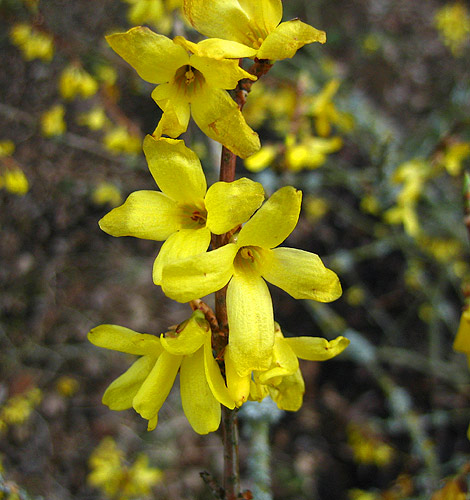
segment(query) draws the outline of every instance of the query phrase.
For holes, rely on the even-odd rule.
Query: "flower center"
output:
[[[254,246],[246,246],[240,248],[234,260],[234,266],[236,270],[240,272],[260,274],[259,269],[260,263],[261,265],[262,250],[260,247]]]
[[[190,65],[186,65],[179,68],[176,73],[174,79],[174,83],[177,87],[179,92],[181,93],[189,100],[193,97],[195,93],[199,91],[205,83],[205,79],[201,72]]]
[[[185,229],[197,229],[205,227],[207,219],[207,211],[202,203],[201,206],[193,205],[182,205],[181,207],[182,227]]]

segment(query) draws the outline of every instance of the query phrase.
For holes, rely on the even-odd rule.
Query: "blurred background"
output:
[[[275,315],[285,335],[346,336],[352,343],[340,357],[324,363],[302,362],[306,389],[303,408],[295,413],[256,412],[256,402],[240,412],[242,485],[253,489],[257,479],[250,459],[256,447],[256,437],[269,431],[273,494],[255,499],[311,500],[454,499],[467,490],[470,446],[466,434],[470,416],[469,373],[466,356],[451,350],[465,298],[463,292],[469,276],[467,231],[464,222],[464,169],[470,165],[470,10],[465,2],[390,0],[284,1],[284,21],[296,17],[327,32],[328,43],[303,47],[293,59],[280,62],[253,88],[244,111],[248,121],[260,133],[263,150],[238,166],[237,176],[248,175],[264,184],[267,194],[288,183],[304,191],[303,208],[299,225],[285,244],[317,253],[340,277],[345,293],[332,305],[296,300],[272,286]],[[156,189],[141,150],[143,135],[153,132],[161,113],[150,97],[152,88],[107,46],[104,35],[142,24],[171,37],[182,34],[197,42],[198,36],[181,18],[177,0],[0,0],[0,498],[64,500],[153,498],[175,500],[211,498],[198,473],[205,470],[219,477],[223,460],[220,435],[195,435],[184,417],[176,386],[162,409],[158,429],[147,434],[146,423],[134,411],[112,412],[100,402],[105,388],[133,362],[130,356],[97,348],[86,341],[87,331],[102,323],[119,324],[141,332],[158,334],[187,317],[189,307],[169,301],[151,281],[151,267],[161,243],[130,238],[114,238],[100,231],[97,220],[137,189]],[[216,180],[220,150],[192,124],[183,139],[200,155],[209,181]]]

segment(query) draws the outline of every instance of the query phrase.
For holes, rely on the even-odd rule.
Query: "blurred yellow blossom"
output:
[[[356,462],[368,465],[375,465],[379,467],[384,466],[390,463],[394,456],[394,451],[392,447],[381,440],[370,432],[368,432],[361,426],[351,423],[347,429],[347,433],[348,443],[352,450],[354,458]]]
[[[65,397],[70,397],[74,395],[78,391],[79,387],[79,383],[77,379],[73,377],[69,376],[61,376],[56,383],[56,388],[59,394]]]
[[[149,25],[157,28],[160,33],[167,34],[171,31],[173,24],[173,19],[172,14],[175,9],[181,6],[183,0],[123,0],[130,5],[127,13],[127,17],[131,25]]]
[[[370,492],[360,489],[355,488],[348,491],[349,500],[382,500],[380,493],[376,492]]]
[[[456,239],[448,239],[424,236],[425,235],[418,237],[418,242],[421,248],[428,252],[430,254],[437,260],[444,263],[451,263],[463,255],[463,250],[461,242]]]
[[[309,194],[305,196],[304,203],[304,207],[307,216],[310,222],[315,222],[324,216],[329,210],[329,206],[326,200]]]
[[[365,300],[365,293],[364,289],[359,286],[351,286],[345,293],[345,297],[347,302],[352,306],[358,306],[363,304]]]
[[[252,172],[258,172],[263,170],[271,165],[275,159],[279,151],[279,147],[275,145],[271,144],[266,144],[268,145],[262,146],[260,150],[244,160],[245,167]]]
[[[29,61],[35,59],[40,59],[44,61],[49,61],[53,58],[54,50],[54,46],[53,37],[46,33],[37,30],[30,25],[25,23],[17,23],[10,29],[10,38],[13,44],[17,46],[20,49],[25,60]]]
[[[442,165],[443,165],[449,174],[455,176],[459,175],[462,169],[462,164],[464,160],[470,157],[470,142],[456,142],[449,145],[446,149],[441,160]]]
[[[77,122],[79,125],[86,126],[91,130],[95,131],[103,129],[105,125],[109,122],[104,109],[100,106],[95,106],[90,110],[86,112],[82,113],[78,115]]]
[[[141,137],[130,132],[124,126],[117,126],[107,132],[103,139],[104,145],[108,150],[116,154],[123,154],[136,155],[140,154],[142,147],[142,139]]]
[[[362,47],[366,53],[372,54],[376,52],[380,49],[380,40],[378,36],[374,33],[368,33],[370,34],[366,35],[362,41]]]
[[[92,198],[93,202],[97,205],[103,205],[108,204],[113,207],[117,206],[122,203],[122,197],[120,189],[114,184],[109,182],[100,182],[94,189],[92,194]]]
[[[35,387],[21,394],[10,397],[0,409],[0,431],[5,430],[10,425],[19,425],[27,421],[33,411],[39,404],[42,398],[42,394],[40,389]]]
[[[96,80],[77,63],[75,63],[67,66],[62,72],[59,78],[59,91],[62,97],[67,100],[71,100],[79,96],[83,98],[88,98],[94,95],[98,89],[98,84]]]
[[[332,125],[337,125],[341,130],[348,131],[353,128],[354,124],[353,118],[350,114],[339,111],[333,101],[333,99],[339,88],[341,82],[337,79],[331,79],[319,93],[312,98],[309,112],[314,118],[316,131],[319,136],[326,137],[331,134]]]
[[[5,169],[0,175],[0,188],[4,188],[9,192],[16,195],[21,196],[27,193],[29,189],[29,183],[24,173],[18,164],[15,163],[14,165]]]
[[[326,138],[322,137],[308,137],[297,143],[293,137],[289,136],[286,139],[285,165],[288,169],[295,172],[304,168],[311,169],[317,168],[326,162],[328,154],[338,151],[342,146],[342,139],[339,137]]]
[[[373,215],[378,215],[380,212],[380,205],[378,200],[377,197],[371,194],[369,194],[364,196],[361,200],[360,205],[360,209],[364,212],[369,213]]]
[[[117,446],[113,438],[108,436],[104,438],[90,456],[89,460],[90,472],[87,478],[88,483],[102,491],[105,497],[115,500],[126,500],[136,498],[145,498],[149,496],[153,487],[162,480],[163,475],[161,470],[157,468],[149,466],[147,456],[143,454],[138,455],[135,461],[132,465],[128,465],[125,461],[124,453]]]
[[[437,29],[443,42],[450,50],[455,57],[461,56],[466,43],[470,40],[470,14],[468,9],[464,3],[457,1],[457,2],[445,4],[437,10],[434,20]]]
[[[4,141],[0,141],[0,157],[10,156],[14,153],[15,149],[15,144],[10,140],[2,140]]]
[[[65,107],[61,104],[57,104],[52,107],[41,115],[40,123],[41,127],[41,131],[44,136],[49,137],[62,135],[66,130],[66,124],[64,119],[65,113]]]

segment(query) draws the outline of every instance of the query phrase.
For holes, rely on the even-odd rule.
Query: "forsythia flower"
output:
[[[93,202],[97,205],[102,205],[109,204],[114,207],[122,203],[122,197],[121,192],[118,187],[114,184],[109,182],[102,182],[97,185],[93,191],[92,196]]]
[[[342,142],[341,138],[337,137],[328,138],[311,136],[306,138],[300,142],[296,143],[294,137],[287,137],[286,141],[285,164],[288,169],[295,172],[299,171],[303,168],[314,169],[322,165],[327,159],[327,155],[338,151],[342,146]]]
[[[462,313],[458,330],[453,345],[453,350],[464,353],[467,355],[468,362],[470,367],[470,309],[465,309]]]
[[[54,52],[54,48],[53,37],[46,33],[35,30],[31,25],[24,23],[18,23],[13,26],[10,32],[10,40],[22,51],[25,60],[29,61],[37,58],[45,61],[49,61],[52,59]]]
[[[244,45],[245,49],[241,47],[238,54],[234,47],[233,57],[255,57],[259,59],[278,60],[293,57],[298,49],[307,44],[314,42],[324,43],[326,39],[325,32],[316,29],[304,23],[297,19],[281,23],[283,11],[282,0],[183,0],[183,12],[190,23],[195,29],[206,36],[216,38],[207,45],[207,55],[212,56],[224,40],[232,41]],[[247,54],[246,48],[251,49]]]
[[[2,140],[4,141],[0,141],[0,158],[8,156],[10,156],[14,153],[15,149],[15,144],[10,140]]]
[[[93,486],[100,489],[108,497],[117,500],[127,500],[133,498],[141,498],[150,494],[152,487],[162,480],[162,472],[157,468],[149,467],[148,462],[148,457],[143,454],[138,455],[134,463],[130,466],[126,465],[124,461],[124,454],[117,446],[113,438],[108,436],[104,438],[90,456],[89,461],[89,465],[91,470],[87,478],[88,483]]]
[[[78,115],[77,123],[83,126],[87,126],[91,130],[96,131],[104,128],[108,121],[105,111],[101,106],[96,106],[87,112],[82,113]]]
[[[281,288],[297,299],[310,299],[326,302],[337,299],[341,294],[341,286],[335,273],[324,266],[318,255],[300,250],[288,248],[275,248],[285,240],[297,224],[301,202],[301,192],[288,185],[274,193],[232,239],[231,243],[210,252],[170,263],[163,268],[162,285],[164,293],[169,297],[181,302],[187,302],[204,296],[221,289],[227,284],[227,310],[230,334],[229,339],[230,356],[239,375],[246,376],[253,370],[265,370],[270,369],[274,342],[274,323],[271,297],[265,280]]]
[[[46,111],[41,115],[40,122],[42,134],[47,137],[58,136],[63,134],[66,130],[66,124],[64,119],[65,113],[65,109],[63,105],[57,104]]]
[[[69,100],[73,99],[79,95],[83,98],[87,98],[92,96],[98,91],[98,82],[87,72],[83,68],[76,64],[71,64],[64,69],[61,74],[59,80],[59,91],[63,98]]]
[[[247,78],[253,80],[257,78],[242,69],[236,60],[221,59],[230,54],[231,47],[221,53],[218,60],[200,55],[200,44],[191,44],[179,36],[173,41],[144,27],[135,27],[124,33],[113,34],[107,37],[107,41],[114,50],[135,69],[140,76],[145,80],[158,85],[152,93],[152,97],[164,113],[154,133],[156,137],[166,135],[175,138],[186,131],[191,115],[198,126],[209,137],[221,143],[237,155],[244,158],[258,150],[260,146],[258,135],[247,125],[237,105],[225,89],[234,89],[240,79]]]
[[[158,241],[165,241],[154,264],[153,277],[155,284],[160,284],[163,265],[177,258],[183,258],[205,252],[210,244],[211,233],[222,234],[245,222],[263,202],[264,190],[260,184],[245,178],[240,179],[232,183],[218,182],[214,184],[207,190],[206,180],[199,160],[195,153],[185,146],[183,141],[165,138],[157,140],[148,135],[144,141],[144,150],[149,166],[150,171],[161,192],[144,190],[132,193],[123,205],[108,213],[100,222],[100,227],[106,232],[114,236],[130,236]]]
[[[325,361],[338,355],[349,345],[349,340],[341,336],[330,342],[323,338],[311,337],[300,337],[284,338],[279,325],[275,322],[274,343],[270,368],[264,371],[255,371],[252,379],[250,374],[245,377],[239,376],[230,354],[230,347],[226,348],[225,357],[226,374],[228,390],[238,407],[248,399],[260,401],[269,395],[281,410],[297,411],[302,405],[305,386],[299,366],[298,358],[313,361]]]
[[[103,139],[104,146],[113,153],[118,154],[125,153],[123,154],[136,155],[141,153],[141,137],[128,131],[124,126],[117,126],[107,132]]]
[[[18,196],[22,196],[28,192],[29,188],[29,183],[27,178],[24,173],[16,163],[15,166],[6,169],[0,177],[0,187],[4,187],[7,191]]]
[[[147,334],[141,334],[117,325],[100,325],[89,332],[88,338],[94,345],[127,353],[141,356],[129,369],[109,386],[103,397],[103,403],[113,410],[123,410],[133,407],[141,416],[149,421],[147,430],[153,430],[158,422],[158,413],[170,391],[178,371],[180,372],[180,390],[183,409],[188,420],[195,431],[200,434],[206,434],[215,430],[219,427],[221,415],[220,403],[232,409],[235,405],[228,392],[218,366],[212,355],[210,327],[201,311],[195,311],[190,319],[178,326],[174,331],[170,331],[158,337]]]
[[[455,57],[462,55],[464,46],[470,38],[470,14],[467,8],[463,2],[456,2],[452,4],[449,3],[442,6],[435,14],[435,24],[444,43],[451,51]]]

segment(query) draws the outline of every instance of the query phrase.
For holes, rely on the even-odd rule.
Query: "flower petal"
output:
[[[156,139],[148,134],[144,141],[143,147],[150,171],[161,191],[170,198],[181,203],[190,204],[200,203],[204,198],[207,187],[205,176],[198,157],[192,150],[185,146],[184,141],[165,138]]]
[[[237,407],[240,407],[243,403],[247,401],[250,394],[251,374],[244,376],[239,375],[236,370],[230,355],[230,346],[227,346],[224,353],[225,371],[227,382],[227,386],[230,396],[234,400]]]
[[[281,21],[283,10],[281,0],[259,0],[255,1],[251,0],[238,0],[241,6],[247,14],[251,21],[263,32],[269,33],[275,29]]]
[[[234,89],[237,85],[240,79],[245,79],[256,80],[257,77],[249,73],[239,66],[238,60],[232,60],[228,59],[218,60],[207,57],[201,57],[197,55],[192,55],[190,58],[190,64],[202,73],[208,85],[213,88],[224,89]]]
[[[325,267],[318,255],[302,250],[282,247],[273,249],[268,257],[264,257],[260,271],[263,277],[270,283],[284,290],[296,299],[309,299],[324,302],[329,302],[335,300],[341,296],[342,290],[338,277],[333,271]]]
[[[317,29],[296,19],[281,23],[277,28],[268,35],[262,44],[257,54],[258,59],[280,60],[287,58],[292,58],[295,54],[297,50],[307,44],[315,42],[326,43],[326,33]]]
[[[94,328],[88,333],[88,340],[93,344],[99,347],[135,355],[150,355],[158,356],[162,351],[159,337],[152,335],[139,333],[124,327],[117,325],[105,324]]]
[[[222,234],[242,223],[246,222],[259,207],[264,200],[264,190],[261,184],[246,178],[243,178],[230,183],[224,182],[217,182],[208,189],[205,199],[205,204],[207,211],[207,225],[213,234]]]
[[[285,341],[299,358],[312,361],[324,361],[333,358],[339,354],[348,346],[350,342],[347,338],[340,336],[333,340],[329,341],[323,338],[313,337],[297,337],[285,338]]]
[[[258,374],[258,381],[266,385],[272,379],[280,376],[293,375],[299,368],[298,358],[297,357],[293,350],[285,340],[286,339],[282,338],[276,338],[274,342],[273,355],[273,363],[270,369],[264,372]]]
[[[272,248],[277,246],[284,241],[296,226],[300,212],[302,192],[290,186],[286,186],[276,191],[243,227],[239,234],[237,243],[239,247],[246,246],[258,246],[264,248]]]
[[[209,246],[211,238],[210,230],[207,228],[199,229],[182,229],[174,233],[164,242],[154,263],[153,270],[153,280],[156,285],[161,285],[163,267],[173,261],[206,252]]]
[[[274,340],[274,328],[273,311],[271,297],[266,284],[261,277],[241,273],[234,276],[230,282],[227,291],[227,310],[229,326],[229,337],[230,355],[237,373],[242,377],[250,374],[252,370],[266,370],[270,367]]]
[[[113,49],[118,54],[135,69],[141,78],[149,82],[157,84],[170,81],[178,68],[188,63],[189,57],[187,53],[181,46],[177,45],[170,39],[162,35],[155,33],[148,28],[139,26],[131,29],[125,33],[118,33],[106,37],[107,41]]]
[[[163,135],[167,135],[174,138],[178,137],[187,130],[190,117],[190,109],[189,102],[173,83],[167,83],[156,87],[152,93],[152,97],[163,112],[162,116],[153,134],[154,137],[158,139]]]
[[[207,295],[223,288],[229,281],[233,273],[233,261],[237,251],[236,244],[228,244],[216,250],[170,263],[163,268],[162,279],[162,287],[165,294],[169,297],[180,302],[187,302]]]
[[[258,134],[249,127],[237,105],[225,90],[212,88],[208,87],[201,90],[194,98],[191,104],[191,112],[194,120],[200,129],[209,137],[222,144],[235,154],[242,158],[246,158],[260,149],[260,143]]]
[[[246,45],[251,45],[247,34],[251,33],[248,16],[242,8],[237,0],[183,0],[183,13],[191,25],[200,33],[210,38],[221,38],[236,41]]]
[[[230,409],[234,409],[235,404],[226,386],[218,364],[213,357],[210,336],[208,336],[205,341],[204,346],[204,362],[206,378],[213,395],[219,402]]]
[[[293,374],[283,377],[281,383],[275,387],[269,387],[269,390],[271,397],[276,403],[279,409],[290,411],[298,411],[302,405],[303,399],[303,395],[305,391],[305,384],[300,369]]]
[[[176,331],[171,331],[161,335],[160,338],[162,347],[168,352],[174,355],[190,355],[196,352],[205,343],[206,339],[211,337],[211,331],[209,325],[203,318],[201,322],[200,313],[202,312],[198,311],[193,313],[192,317],[177,327]]]
[[[257,50],[235,41],[225,40],[218,38],[210,38],[202,40],[196,44],[185,39],[183,37],[177,36],[172,40],[194,54],[203,57],[207,57],[218,60],[225,59],[223,58],[236,59],[246,57],[252,57],[256,55]]]
[[[462,312],[458,330],[453,344],[453,349],[459,352],[470,353],[470,309],[467,309]]]
[[[214,431],[219,427],[221,416],[221,411],[220,404],[215,398],[206,379],[203,348],[202,348],[190,356],[186,356],[181,364],[180,375],[180,390],[183,409],[186,416],[193,429],[200,434],[207,434]]]
[[[104,393],[102,400],[103,404],[107,405],[110,409],[118,411],[128,409],[132,407],[133,399],[150,372],[156,363],[157,357],[152,354],[147,356],[143,356],[133,363],[127,371],[111,383]]]
[[[167,238],[181,227],[181,221],[180,212],[175,201],[174,201],[164,194],[156,191],[143,190],[131,193],[123,205],[115,208],[107,214],[99,221],[99,225],[102,230],[111,235],[116,237],[125,236],[131,236],[143,239],[161,241]]]
[[[133,400],[133,408],[144,418],[150,420],[155,418],[168,395],[172,387],[183,357],[173,355],[163,351],[159,357],[153,368],[139,389]]]

